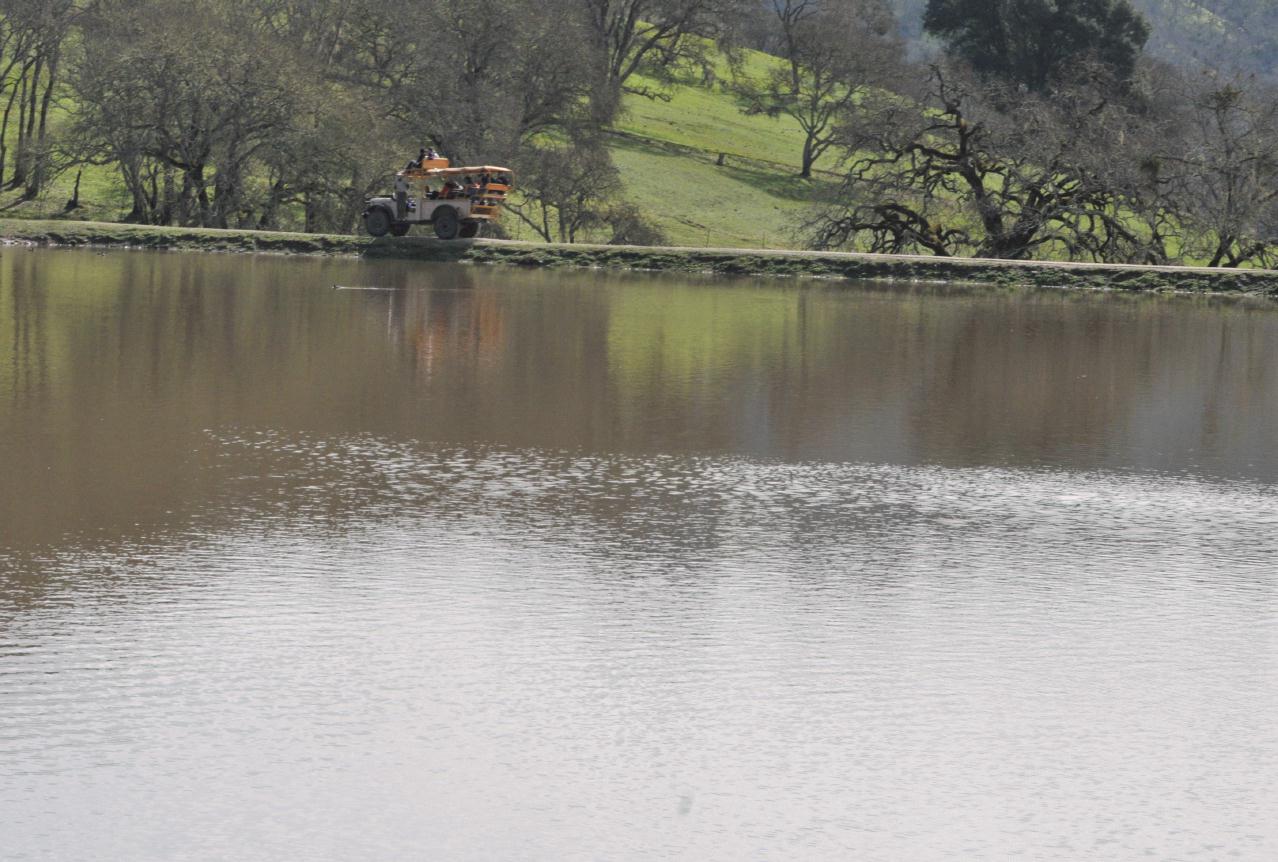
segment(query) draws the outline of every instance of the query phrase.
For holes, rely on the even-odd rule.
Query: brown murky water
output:
[[[6,859],[970,859],[1278,859],[1278,309],[1266,304],[1099,295],[669,278],[299,259],[0,249],[0,856]]]

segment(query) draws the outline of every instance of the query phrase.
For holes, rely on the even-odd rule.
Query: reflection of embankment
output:
[[[446,242],[420,237],[370,239],[364,236],[328,235],[145,226],[108,223],[0,219],[0,238],[53,246],[93,246],[204,251],[263,252],[322,255],[359,255],[371,258],[514,265],[524,267],[573,267],[750,276],[816,276],[828,278],[1111,289],[1139,292],[1158,291],[1215,292],[1278,296],[1278,273],[1270,271],[994,260],[747,249],[653,247],[531,243],[503,241]]]

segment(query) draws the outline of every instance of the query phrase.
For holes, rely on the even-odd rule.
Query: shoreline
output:
[[[252,253],[313,254],[540,267],[567,267],[752,276],[837,278],[851,280],[931,282],[1122,291],[1244,295],[1278,298],[1278,271],[1005,260],[778,250],[549,244],[503,240],[442,241],[417,235],[400,238],[148,226],[114,223],[0,218],[0,238],[8,245],[18,244],[59,247],[100,247]]]

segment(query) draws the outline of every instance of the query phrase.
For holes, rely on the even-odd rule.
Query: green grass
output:
[[[633,86],[661,92],[661,98],[627,95],[610,146],[629,198],[657,223],[675,245],[799,248],[803,245],[794,232],[810,207],[814,183],[833,182],[831,155],[818,162],[816,177],[809,182],[798,178],[803,135],[792,119],[743,114],[730,87],[730,73],[724,61],[715,68],[718,82],[704,87],[699,80],[663,86],[642,77],[632,80]],[[742,67],[747,75],[762,77],[777,60],[755,52],[745,52]],[[726,154],[725,166],[715,164],[719,153]]]
[[[798,174],[803,135],[796,123],[785,116],[746,115],[740,111],[738,102],[727,85],[726,70],[719,83],[708,87],[689,82],[668,87],[663,91],[665,98],[650,98],[630,94],[623,102],[624,113],[616,124],[617,131],[687,147],[713,155],[722,152],[734,157],[770,164],[780,174]],[[746,73],[756,77],[765,73],[768,57],[743,64]],[[833,158],[828,155],[815,166],[827,170],[833,167]],[[654,82],[638,77],[635,85],[657,88]]]
[[[611,144],[612,155],[622,175],[627,195],[666,232],[672,244],[686,246],[765,248],[791,248],[799,245],[792,233],[807,211],[811,184],[759,164],[730,161],[726,166],[717,166],[713,156],[641,139],[615,136]]]

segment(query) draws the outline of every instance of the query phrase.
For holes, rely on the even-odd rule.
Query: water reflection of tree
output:
[[[936,353],[913,408],[912,427],[920,456],[946,463],[1054,464],[1090,467],[1159,467],[1176,470],[1197,466],[1215,472],[1246,474],[1260,441],[1224,440],[1214,430],[1222,426],[1272,438],[1278,431],[1275,398],[1278,380],[1273,373],[1273,312],[1241,306],[1205,307],[1202,303],[1113,297],[1081,298],[1060,294],[1040,294],[1030,298],[1015,296],[929,321],[924,333]]]
[[[861,292],[764,290],[721,294],[670,289],[658,297],[628,290],[615,301],[610,357],[631,434],[663,435],[651,417],[669,414],[673,428],[693,424],[695,438],[708,446],[783,458],[954,464],[1054,465],[1081,467],[1194,463],[1215,472],[1246,472],[1265,439],[1277,433],[1278,380],[1272,372],[1273,330],[1278,321],[1266,306],[1052,292],[1003,294],[927,289]],[[1226,440],[1210,430],[1221,422],[1234,430]]]

